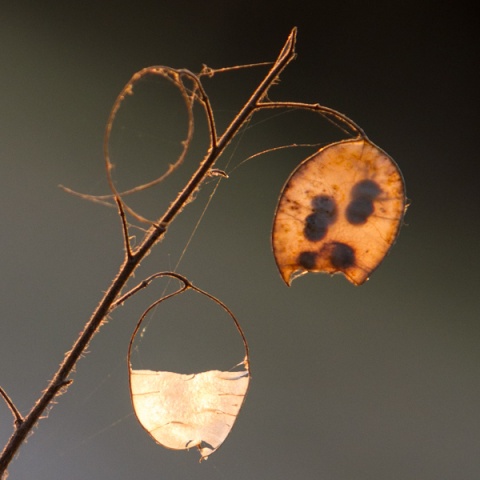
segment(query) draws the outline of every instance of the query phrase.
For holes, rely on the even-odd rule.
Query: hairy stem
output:
[[[296,29],[293,29],[273,66],[260,84],[217,142],[213,142],[207,154],[200,164],[197,170],[157,224],[152,226],[146,234],[142,242],[134,252],[127,251],[125,259],[118,273],[73,346],[67,353],[57,372],[26,417],[16,423],[14,431],[0,456],[0,478],[4,478],[8,466],[31,431],[47,408],[52,405],[54,398],[71,383],[69,376],[80,357],[85,351],[91,340],[107,317],[119,304],[116,300],[132,274],[156,242],[163,237],[171,223],[187,204],[208,175],[209,171],[245,122],[249,119],[278,77],[281,72],[295,58],[295,51]],[[121,217],[123,214],[121,207],[119,207]],[[19,412],[17,420],[21,418]]]

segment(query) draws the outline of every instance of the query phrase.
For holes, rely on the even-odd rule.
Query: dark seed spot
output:
[[[305,220],[304,233],[305,237],[310,241],[319,241],[324,238],[327,232],[328,228],[328,224],[322,216],[316,213],[314,213],[307,216]]]
[[[316,260],[317,254],[314,252],[308,251],[304,251],[299,254],[297,262],[301,266],[307,270],[310,270],[315,267]]]
[[[325,216],[332,217],[336,217],[336,207],[335,200],[331,196],[325,195],[320,195],[313,198],[311,202],[312,207],[316,212],[320,212],[325,214]]]
[[[372,201],[368,199],[364,198],[360,198],[350,202],[346,210],[346,217],[349,222],[354,225],[358,225],[366,223],[366,222],[373,212],[374,210],[374,206]]]
[[[329,225],[335,222],[337,215],[337,210],[335,201],[332,197],[325,195],[320,195],[313,198],[311,204],[314,212],[307,216],[305,220],[304,233],[305,237],[310,241],[319,241],[325,237]]]
[[[359,182],[352,188],[351,195],[352,200],[347,207],[346,212],[346,217],[349,222],[354,225],[360,225],[365,223],[374,211],[374,200],[380,195],[381,190],[377,183],[371,180],[364,180]]]
[[[330,261],[333,267],[343,270],[355,265],[355,253],[352,247],[346,244],[338,242],[333,242],[330,257]]]
[[[372,201],[376,199],[382,191],[376,182],[372,180],[364,180],[359,182],[352,188],[351,195],[352,199],[366,198]]]

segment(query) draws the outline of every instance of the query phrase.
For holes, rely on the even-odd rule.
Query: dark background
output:
[[[177,270],[231,306],[245,330],[251,348],[252,380],[248,399],[228,440],[208,461],[199,465],[197,452],[173,452],[156,445],[135,421],[128,396],[126,348],[137,317],[161,291],[157,286],[114,314],[78,365],[73,385],[41,423],[10,468],[11,479],[265,479],[316,478],[332,480],[480,479],[479,233],[478,128],[478,23],[475,12],[461,2],[183,2],[145,2],[0,2],[0,294],[0,382],[24,414],[31,408],[113,277],[122,258],[121,234],[115,211],[64,193],[58,184],[91,194],[107,193],[101,156],[104,126],[115,96],[136,70],[155,63],[199,71],[203,63],[215,68],[275,59],[292,26],[298,26],[297,57],[271,95],[274,99],[319,102],[347,114],[364,128],[371,139],[396,159],[404,174],[411,206],[396,247],[366,285],[355,288],[340,276],[310,275],[295,281],[290,290],[282,284],[271,255],[269,237],[273,213],[280,188],[294,166],[312,151],[291,150],[260,157],[232,170],[255,151],[295,142],[324,143],[336,134],[325,121],[306,115],[263,115],[234,143],[223,161],[231,179],[222,183]],[[199,306],[181,301],[154,315],[138,355],[152,368],[228,368],[243,358],[239,343],[227,320],[215,323]],[[183,112],[173,92],[159,99],[155,82],[145,81],[122,112],[113,132],[112,154],[119,180],[126,183],[153,176],[175,158],[177,123]],[[220,132],[266,70],[259,68],[221,75],[205,82],[217,112]],[[144,264],[137,280],[147,273],[174,267],[212,188],[210,182]],[[151,215],[174,198],[176,185],[174,179],[135,204]],[[0,406],[0,440],[10,436],[12,420],[6,406]],[[201,136],[205,128],[199,120],[198,137],[185,171],[203,156]]]

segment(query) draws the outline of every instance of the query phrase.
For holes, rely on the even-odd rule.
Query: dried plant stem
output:
[[[358,136],[366,138],[366,135],[362,128],[351,119],[345,115],[331,108],[318,104],[309,104],[298,102],[288,102],[277,101],[273,102],[261,102],[257,107],[257,109],[264,109],[268,108],[271,109],[276,108],[295,109],[310,110],[321,114],[331,121],[334,119],[345,125],[358,135]]]
[[[15,419],[15,425],[19,425],[23,422],[23,418],[13,402],[5,391],[1,386],[0,388],[0,396],[2,396],[13,415]]]
[[[57,395],[66,389],[71,382],[69,376],[81,356],[85,351],[89,343],[109,314],[120,304],[117,300],[123,288],[135,270],[153,246],[165,233],[171,223],[191,199],[194,193],[198,189],[221,154],[242,126],[258,108],[270,88],[275,82],[282,71],[295,57],[296,29],[293,29],[277,59],[261,83],[218,141],[214,136],[210,149],[195,173],[159,221],[149,229],[139,247],[132,251],[129,245],[125,216],[121,202],[117,202],[122,223],[126,246],[125,259],[118,273],[80,335],[66,355],[58,370],[29,413],[23,418],[6,394],[2,396],[8,402],[11,409],[15,414],[15,428],[0,457],[0,478],[5,478],[7,468],[28,435]]]

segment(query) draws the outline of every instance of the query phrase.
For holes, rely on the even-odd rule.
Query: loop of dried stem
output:
[[[182,164],[187,153],[189,145],[193,136],[194,125],[193,108],[193,100],[180,75],[177,71],[168,67],[158,66],[145,68],[134,74],[116,98],[107,122],[103,146],[107,180],[110,190],[119,210],[122,220],[125,219],[125,211],[141,222],[152,224],[152,222],[140,215],[128,206],[121,197],[142,191],[160,183]],[[120,107],[127,95],[132,95],[134,87],[141,79],[148,75],[158,75],[174,84],[179,90],[186,106],[188,118],[187,136],[183,143],[183,149],[176,161],[168,167],[167,171],[159,177],[145,184],[140,185],[123,192],[118,191],[112,176],[113,164],[110,158],[109,146],[109,142],[115,118]],[[125,246],[127,254],[131,254],[131,247],[129,241],[129,236],[124,234],[128,229],[124,220],[123,225]]]
[[[140,221],[152,225],[157,225],[156,221],[149,220],[140,215],[128,206],[123,199],[124,196],[139,192],[155,186],[164,180],[183,163],[193,138],[194,124],[193,106],[196,100],[203,106],[205,112],[210,135],[210,150],[215,149],[218,141],[213,112],[209,99],[198,76],[185,69],[174,69],[163,66],[155,66],[143,69],[135,74],[117,97],[108,120],[104,140],[104,152],[107,180],[118,208],[123,230],[125,250],[128,257],[132,257],[132,249],[129,241],[128,226],[125,211]],[[167,172],[150,182],[120,193],[116,188],[111,172],[113,168],[109,153],[109,141],[114,121],[120,106],[127,94],[133,94],[133,89],[136,83],[145,76],[152,75],[159,75],[173,83],[179,90],[186,106],[188,118],[188,126],[186,139],[182,142],[183,150],[175,162],[169,165]],[[189,80],[192,84],[192,88],[186,88],[185,79]]]
[[[249,347],[244,333],[236,317],[226,304],[225,304],[216,297],[192,284],[185,276],[174,272],[159,272],[146,279],[127,293],[118,299],[114,304],[120,304],[137,292],[150,284],[154,280],[158,278],[167,277],[174,278],[180,281],[183,285],[175,291],[169,294],[163,296],[152,303],[143,313],[138,321],[130,340],[127,357],[127,360],[130,368],[130,360],[133,343],[137,333],[146,316],[156,307],[167,300],[190,289],[210,299],[218,305],[230,316],[234,323],[238,332],[242,339],[246,355],[245,360],[246,367],[249,368]]]

